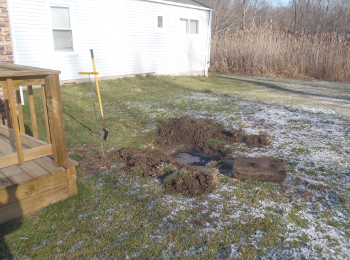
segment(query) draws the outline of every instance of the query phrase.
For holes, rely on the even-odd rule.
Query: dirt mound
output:
[[[199,196],[203,194],[212,192],[216,189],[219,182],[218,178],[213,170],[209,172],[191,172],[181,171],[167,176],[164,181],[165,187],[165,192],[168,194],[176,193],[180,193],[187,194],[191,196]]]
[[[249,148],[250,147],[261,147],[266,146],[271,144],[271,140],[270,136],[266,135],[248,135],[247,138],[246,142]],[[243,141],[245,141],[244,139]]]
[[[167,165],[171,165],[172,170],[174,171],[184,166],[169,155],[165,154],[164,151],[158,150],[150,150],[144,151],[139,148],[129,147],[119,150],[115,150],[110,152],[108,156],[113,160],[115,160],[119,163],[123,163],[126,165],[123,169],[126,173],[138,175],[146,178],[149,177],[155,177],[164,174],[163,168]]]
[[[272,139],[267,135],[247,135],[241,130],[226,130],[222,124],[218,124],[208,120],[200,120],[194,119],[188,116],[184,116],[178,119],[172,118],[164,121],[160,121],[160,127],[155,132],[154,140],[148,149],[144,151],[141,148],[129,147],[118,150],[110,151],[108,155],[109,160],[125,164],[123,170],[128,173],[135,176],[150,177],[160,177],[164,179],[165,193],[183,193],[192,196],[197,196],[213,191],[217,186],[218,181],[215,171],[220,167],[232,169],[232,164],[219,166],[218,162],[209,163],[206,167],[202,167],[184,164],[172,157],[176,153],[187,149],[196,152],[203,152],[214,156],[209,156],[215,160],[224,159],[232,152],[229,144],[235,143],[246,142],[249,147],[262,146],[270,144]],[[199,154],[188,154],[186,158],[179,158],[185,160],[189,156],[195,157]]]
[[[206,169],[202,167],[195,166],[184,164],[179,162],[174,158],[170,155],[166,154],[163,150],[153,150],[151,149],[144,151],[142,149],[133,147],[129,147],[111,151],[108,155],[109,158],[114,161],[125,164],[125,165],[122,169],[129,174],[141,176],[146,178],[149,177],[165,177],[168,175],[178,171],[197,172],[201,173],[202,172],[207,173]]]
[[[212,154],[220,152],[225,153],[223,148],[229,143],[242,142],[244,132],[239,130],[226,130],[222,124],[214,124],[211,120],[201,121],[188,116],[184,116],[179,119],[169,119],[165,121],[160,121],[160,128],[156,131],[154,143],[158,145],[162,148],[170,149],[182,145],[184,149],[192,149]]]
[[[202,92],[204,93],[213,93],[213,91],[207,89]]]
[[[200,120],[194,119],[188,116],[184,116],[178,119],[171,118],[165,121],[160,121],[160,128],[156,130],[154,143],[162,148],[170,149],[182,145],[184,149],[192,149],[212,154],[219,153],[227,154],[228,151],[224,149],[228,143],[238,143],[242,142],[246,143],[249,148],[266,146],[271,144],[271,137],[265,134],[259,135],[247,135],[244,131],[232,129],[228,130],[222,125],[209,120]]]

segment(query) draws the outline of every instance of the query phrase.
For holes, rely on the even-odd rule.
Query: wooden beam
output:
[[[22,106],[22,102],[20,92],[19,90],[16,90],[16,98],[18,114],[20,126],[20,132],[25,133],[24,119],[23,115]]]
[[[67,177],[68,185],[70,196],[74,196],[74,195],[78,194],[77,184],[76,177],[76,172],[75,167],[74,165],[65,170],[67,171]]]
[[[6,116],[7,124],[8,127],[12,127],[11,117],[10,114],[9,97],[8,89],[7,88],[3,88],[4,99],[5,107],[5,112]]]
[[[23,163],[19,164],[22,164],[27,161],[33,160],[41,157],[53,154],[52,147],[51,143],[43,146],[39,147],[32,148],[22,152],[23,159]],[[0,157],[0,169],[3,168],[14,165],[20,163],[19,162],[18,157],[16,153],[12,153],[14,154],[11,154]]]
[[[38,178],[23,182],[16,185],[12,185],[12,186],[0,189],[0,203],[1,207],[35,196],[41,193],[44,193],[48,191],[62,187],[67,186],[67,179],[66,172],[63,168],[62,170],[56,173],[51,176],[50,174],[42,176]],[[12,193],[15,196],[11,196]]]
[[[64,125],[63,121],[62,104],[60,89],[59,78],[58,74],[53,74],[45,77],[45,86],[47,102],[47,106],[50,129],[51,141],[52,141],[54,162],[56,166],[63,167],[67,162],[67,153],[65,135]]]
[[[69,191],[68,187],[61,187],[56,189],[55,189],[44,192],[32,197],[5,206],[0,208],[0,224],[19,217],[32,213],[49,205],[69,197]],[[12,193],[11,196],[15,196]]]
[[[10,103],[11,113],[13,121],[14,138],[16,143],[17,154],[18,158],[18,162],[19,164],[23,164],[24,162],[23,152],[20,135],[19,127],[17,119],[16,104],[15,106],[14,91],[12,85],[12,79],[7,79],[7,84],[9,95],[9,99]]]
[[[47,140],[50,145],[51,143],[50,128],[48,119],[47,104],[45,88],[45,85],[42,85],[42,99],[44,108],[45,122],[46,126]]]
[[[30,111],[32,127],[33,137],[37,139],[38,139],[38,132],[36,116],[35,110],[35,106],[33,93],[33,89],[31,85],[30,85],[26,88],[28,88],[28,92],[29,102]]]
[[[41,79],[33,79],[17,80],[13,80],[13,87],[17,89],[19,88],[19,86],[37,85],[42,85],[44,84],[44,80],[43,78]],[[6,86],[7,88],[6,81],[0,81],[0,86],[6,88]]]
[[[46,142],[36,139],[28,135],[21,133],[20,133],[22,144],[26,145],[30,147],[39,147],[47,144]],[[0,124],[0,134],[2,134],[8,137],[13,138],[14,138],[14,130]]]

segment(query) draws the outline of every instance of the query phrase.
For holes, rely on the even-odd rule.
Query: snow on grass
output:
[[[200,206],[204,208],[201,213],[209,215],[211,222],[206,222],[201,231],[201,236],[209,232],[220,232],[224,227],[238,222],[245,223],[244,219],[250,218],[263,219],[266,214],[280,215],[285,227],[283,235],[284,246],[265,249],[266,253],[263,258],[267,259],[284,257],[297,258],[316,258],[321,256],[325,258],[344,259],[350,257],[349,223],[349,213],[343,205],[350,200],[350,150],[350,129],[348,120],[338,116],[335,110],[307,105],[284,106],[271,103],[233,97],[224,97],[220,94],[186,93],[180,91],[171,99],[176,101],[165,100],[161,102],[133,102],[132,105],[148,115],[148,119],[152,122],[160,118],[178,117],[184,114],[197,118],[208,118],[224,124],[227,127],[242,128],[249,134],[267,133],[273,137],[272,147],[249,149],[236,153],[245,156],[270,156],[284,159],[289,167],[288,177],[284,182],[286,193],[305,192],[309,191],[308,196],[291,198],[290,201],[302,205],[304,209],[291,213],[293,206],[289,203],[281,203],[268,200],[262,200],[257,204],[249,206],[234,196],[229,200],[224,200],[221,195],[224,192],[235,194],[237,187],[224,185],[212,194],[205,196],[204,201],[196,202],[195,199],[164,197],[162,204],[173,208],[170,214],[164,218],[160,226],[166,225],[171,221],[175,220],[179,212],[192,209]],[[249,238],[253,246],[259,249],[258,242],[264,235],[264,231],[258,231]],[[234,243],[227,247],[233,257],[238,256],[239,252]],[[319,100],[332,105],[339,103],[339,99]],[[225,215],[223,208],[234,206],[234,212]],[[326,211],[330,212],[330,216],[322,218],[321,214]],[[196,254],[196,249],[190,248],[187,254]],[[343,99],[342,104],[348,107],[350,102],[345,104]],[[191,223],[192,216],[186,222]],[[339,90],[334,90],[331,95]],[[326,99],[326,93],[322,93]],[[311,185],[316,186],[314,190]]]

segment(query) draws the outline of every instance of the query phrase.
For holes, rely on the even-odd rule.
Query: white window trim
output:
[[[201,19],[195,16],[193,17],[186,15],[182,15],[178,14],[176,20],[177,36],[180,37],[186,37],[195,38],[200,37],[201,33]],[[188,33],[188,34],[181,33],[180,28],[180,19],[185,19],[189,20],[188,26],[190,26],[190,20],[197,20],[198,22],[198,33],[196,34],[192,34]]]
[[[154,32],[157,33],[165,33],[167,29],[167,25],[166,16],[163,12],[154,11]],[[162,16],[163,18],[163,28],[158,28],[158,16]]]
[[[49,42],[52,56],[74,56],[78,55],[77,47],[75,23],[74,11],[74,7],[73,3],[69,2],[59,1],[47,1],[46,4],[48,32],[49,38]],[[53,34],[52,21],[51,7],[54,7],[52,6],[63,7],[68,7],[69,9],[71,27],[72,33],[72,37],[73,51],[55,51],[54,46]]]

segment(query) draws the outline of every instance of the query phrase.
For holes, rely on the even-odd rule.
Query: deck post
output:
[[[12,84],[12,79],[8,79],[6,80],[7,84],[7,87],[9,96],[10,110],[12,115],[13,125],[14,134],[17,152],[18,159],[18,163],[22,165],[24,164],[24,159],[23,152],[20,135],[17,113],[15,102],[13,85]]]
[[[45,119],[46,128],[47,138],[48,143],[51,144],[51,140],[49,124],[48,117],[47,106],[46,93],[45,89],[45,85],[42,85],[42,96],[43,104]]]
[[[67,164],[67,153],[65,135],[63,119],[62,107],[60,87],[59,78],[59,74],[50,74],[45,77],[45,87],[47,103],[48,121],[49,121],[51,141],[53,150],[54,164],[59,167],[62,167]]]

